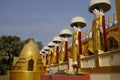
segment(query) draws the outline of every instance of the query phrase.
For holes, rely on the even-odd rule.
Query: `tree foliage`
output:
[[[35,43],[39,46],[38,47],[40,51],[43,47],[43,46],[42,42],[38,41]]]
[[[5,52],[10,53],[16,56],[18,56],[19,53],[22,47],[21,45],[20,38],[16,36],[1,36],[0,39],[0,46],[1,44],[0,48],[0,52],[1,54]]]
[[[23,40],[21,42],[20,37],[16,36],[6,36],[4,35],[0,37],[0,55],[2,55],[4,53],[9,53],[15,56],[19,56],[20,53],[24,45],[29,42],[29,39]],[[38,45],[39,49],[41,49],[43,47],[42,42],[39,41],[35,43]]]

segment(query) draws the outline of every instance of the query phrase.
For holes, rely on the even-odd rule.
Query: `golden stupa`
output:
[[[26,44],[21,52],[20,56],[18,60],[15,65],[14,67],[13,65],[13,70],[11,70],[10,80],[38,80],[42,79],[40,77],[40,75],[45,74],[47,74],[46,68],[44,66],[42,62],[42,61],[38,47],[34,42],[33,38],[31,38],[28,44]]]

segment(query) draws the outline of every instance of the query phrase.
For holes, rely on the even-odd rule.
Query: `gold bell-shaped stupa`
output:
[[[18,60],[13,68],[13,70],[11,70],[10,80],[40,80],[40,76],[43,74],[47,74],[46,69],[43,64],[42,61],[40,53],[38,47],[34,42],[33,38],[31,38],[28,44],[26,44],[21,52],[20,56]]]

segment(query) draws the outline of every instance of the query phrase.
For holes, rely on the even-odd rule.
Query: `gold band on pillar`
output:
[[[119,37],[120,35],[120,4],[119,0],[115,0],[116,2],[116,7],[117,15],[118,23],[118,27]],[[120,48],[120,44],[119,42],[119,46]],[[120,36],[119,39],[120,41]]]

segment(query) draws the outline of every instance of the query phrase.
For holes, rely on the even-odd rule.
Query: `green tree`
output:
[[[18,56],[20,51],[21,51],[22,47],[22,43],[20,42],[20,38],[16,36],[4,36],[6,35],[0,37],[0,46],[1,44],[0,49],[0,54],[5,53],[3,52],[7,52],[16,56]]]
[[[38,41],[35,43],[39,46],[38,47],[40,51],[43,47],[43,46],[42,42]]]
[[[28,43],[30,39],[31,38],[29,38],[25,40],[20,41],[20,37],[16,36],[6,36],[4,35],[0,37],[0,53],[2,56],[2,53],[9,53],[14,55],[15,56],[19,56],[20,53],[24,45]],[[38,46],[39,50],[41,50],[43,46],[42,43],[43,42],[38,41],[36,42],[35,42]]]

